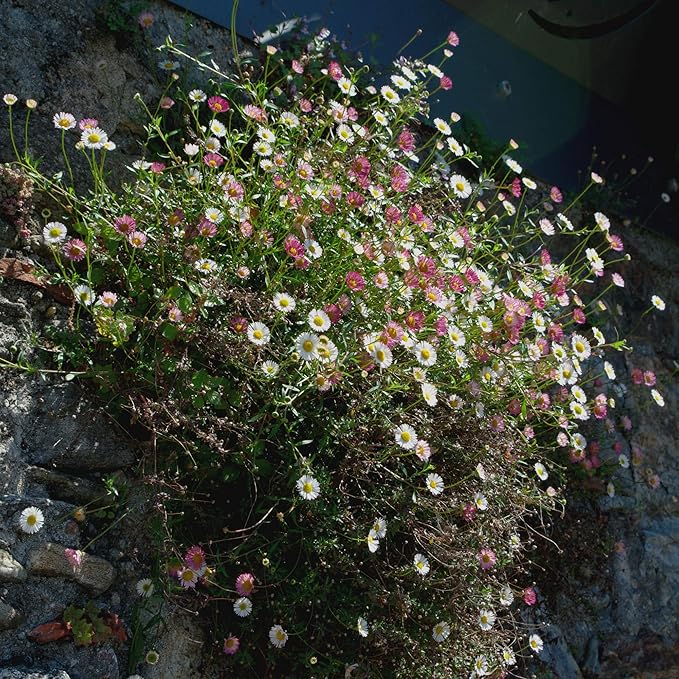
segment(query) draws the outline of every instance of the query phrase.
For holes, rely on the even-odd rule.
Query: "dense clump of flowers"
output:
[[[214,92],[180,91],[171,79],[151,125],[146,157],[132,163],[133,181],[103,201],[104,181],[61,221],[45,223],[42,236],[59,266],[54,282],[69,285],[75,301],[70,358],[94,371],[107,353],[109,389],[152,432],[160,447],[152,480],[167,493],[164,479],[182,477],[198,501],[192,505],[184,487],[169,502],[184,502],[185,526],[165,526],[194,547],[168,555],[166,590],[214,603],[222,660],[246,668],[299,676],[312,663],[329,676],[355,664],[396,677],[483,676],[515,665],[517,655],[542,651],[541,637],[521,630],[514,617],[521,606],[534,606],[538,595],[525,581],[523,553],[535,539],[529,525],[561,501],[565,468],[597,469],[602,462],[588,426],[608,419],[614,371],[604,352],[624,347],[599,330],[606,294],[625,282],[611,267],[625,247],[600,211],[577,226],[559,188],[539,187],[512,156],[513,140],[488,171],[477,169],[485,161],[456,137],[457,112],[434,120],[426,134],[420,130],[431,92],[453,86],[441,65],[401,57],[390,74],[368,82],[364,70],[331,58],[327,34],[309,38],[290,59],[269,49],[264,79],[231,78]],[[74,146],[91,158],[116,148],[95,119],[80,120],[62,111],[52,119],[63,139],[78,133]],[[163,116],[180,107],[185,111],[178,135],[163,134]],[[171,74],[189,57],[168,42],[171,57],[158,64]],[[663,405],[654,374],[640,370],[633,375]],[[34,507],[20,522],[26,533],[40,530],[42,517]],[[452,31],[442,45],[444,62],[460,39]],[[151,596],[153,585],[149,579],[138,584],[140,597]],[[52,181],[51,195],[73,195]],[[660,483],[649,469],[649,485]]]

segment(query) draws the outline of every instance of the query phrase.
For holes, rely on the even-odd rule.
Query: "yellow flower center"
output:
[[[385,361],[386,355],[384,351],[385,350],[380,349],[376,352],[376,358],[381,362]]]
[[[284,641],[286,636],[284,631],[282,630],[277,630],[276,633],[276,637],[278,641]]]
[[[264,334],[262,330],[260,329],[256,329],[253,333],[253,337],[256,339],[261,340],[264,336]]]
[[[304,492],[308,494],[312,493],[313,489],[313,486],[311,482],[305,482],[303,486],[303,488]]]
[[[303,342],[303,349],[307,352],[311,352],[313,349],[313,342],[308,339]]]
[[[400,436],[402,441],[407,443],[408,442],[411,440],[411,436],[409,432],[405,431],[403,431]]]
[[[26,521],[27,525],[31,526],[35,525],[37,521],[37,517],[32,514],[27,517]]]
[[[461,182],[457,182],[455,185],[458,191],[462,191],[465,189],[465,185]]]
[[[421,357],[426,360],[429,359],[431,354],[429,350],[427,349],[422,349],[421,352]]]

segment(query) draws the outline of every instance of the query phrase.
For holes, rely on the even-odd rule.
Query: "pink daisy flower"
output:
[[[365,281],[361,275],[361,274],[355,271],[351,271],[346,274],[345,281],[350,290],[354,292],[359,292],[365,289]]]
[[[240,642],[238,638],[232,635],[231,635],[225,639],[223,643],[223,652],[228,655],[233,655],[239,650]]]
[[[113,308],[117,302],[117,295],[113,292],[109,291],[105,291],[100,295],[98,299],[98,303],[106,308]]]
[[[478,555],[478,559],[482,570],[490,570],[496,563],[497,559],[496,555],[492,549],[486,547],[486,548],[481,549]]]
[[[554,186],[550,190],[550,199],[555,203],[561,203],[563,199],[562,193],[558,187]]]
[[[220,167],[224,164],[224,160],[219,154],[215,153],[208,153],[203,156],[203,163],[209,167],[216,168]]]
[[[143,249],[148,239],[147,235],[140,231],[134,231],[129,234],[127,238],[131,246],[138,249]]]
[[[443,75],[445,76],[441,77],[439,82],[440,88],[446,91],[452,89],[453,85],[452,79],[450,77]]]
[[[66,258],[72,261],[80,261],[85,257],[87,250],[86,244],[81,239],[71,239],[64,244],[62,250],[63,253]]]
[[[255,120],[259,122],[263,123],[267,122],[268,118],[265,112],[261,108],[254,105],[249,104],[243,107],[243,112],[246,116]]]
[[[155,20],[154,15],[148,11],[143,11],[138,17],[137,21],[141,28],[146,29],[150,28],[153,24]]]
[[[460,42],[460,41],[459,37],[455,31],[450,31],[447,37],[447,43],[451,46],[455,47],[459,46]]]
[[[209,98],[207,102],[209,107],[212,111],[216,113],[220,113],[228,111],[230,108],[229,102],[224,98],[218,95],[216,95]]]
[[[183,314],[179,308],[173,305],[168,311],[168,318],[171,322],[178,323],[183,320]]]
[[[73,569],[75,571],[79,569],[81,565],[84,552],[70,548],[64,548],[64,555],[66,559]]]
[[[113,225],[114,229],[123,235],[127,235],[135,231],[136,227],[136,223],[133,217],[125,214],[115,219]]]
[[[184,560],[185,565],[199,576],[203,575],[207,567],[204,550],[200,547],[194,544],[186,553]]]
[[[78,125],[81,131],[98,127],[99,123],[97,119],[88,118],[84,118],[79,121]]]
[[[241,596],[245,596],[250,597],[250,596],[254,590],[255,578],[251,573],[241,573],[237,578],[235,582],[235,586],[236,590]]]
[[[343,73],[341,67],[339,63],[332,60],[328,65],[328,74],[333,80],[338,81],[343,77]]]
[[[523,599],[526,604],[530,606],[534,605],[537,600],[537,596],[535,590],[531,587],[526,587],[523,591]]]

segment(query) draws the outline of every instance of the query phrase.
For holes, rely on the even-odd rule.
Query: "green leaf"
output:
[[[176,337],[178,333],[177,327],[171,323],[167,323],[163,325],[162,336],[169,340],[169,341],[173,341]]]

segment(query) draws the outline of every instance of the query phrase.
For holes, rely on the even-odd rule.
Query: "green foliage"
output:
[[[256,67],[236,59],[239,76],[231,76],[167,41],[170,71],[187,61],[215,77],[209,93],[185,87],[169,73],[161,107],[142,104],[148,116],[145,156],[132,164],[130,181],[114,192],[106,182],[104,130],[85,131],[77,148],[90,163],[94,181],[90,193],[78,193],[62,179],[44,177],[23,157],[18,158],[37,186],[62,202],[65,227],[44,226],[57,270],[51,280],[73,292],[72,317],[49,332],[49,349],[60,368],[88,373],[113,412],[126,415],[152,444],[140,471],[158,493],[159,577],[165,594],[204,612],[214,638],[239,641],[224,649],[228,671],[236,675],[300,677],[313,665],[320,676],[338,676],[354,665],[372,676],[422,678],[499,672],[528,649],[519,600],[544,516],[562,505],[568,458],[586,475],[598,466],[585,438],[591,419],[605,417],[612,377],[603,357],[623,347],[592,324],[617,283],[597,279],[625,256],[602,214],[572,224],[573,205],[600,180],[594,175],[579,197],[565,205],[522,173],[508,146],[493,154],[472,123],[465,149],[455,115],[426,127],[429,95],[440,86],[441,65],[407,57],[373,81],[366,66],[341,59],[326,35],[293,38],[283,51],[268,50]],[[96,615],[74,609],[67,614],[81,644],[98,636]],[[125,497],[117,479],[106,480],[113,519]],[[132,657],[139,658],[147,624],[136,618]]]

